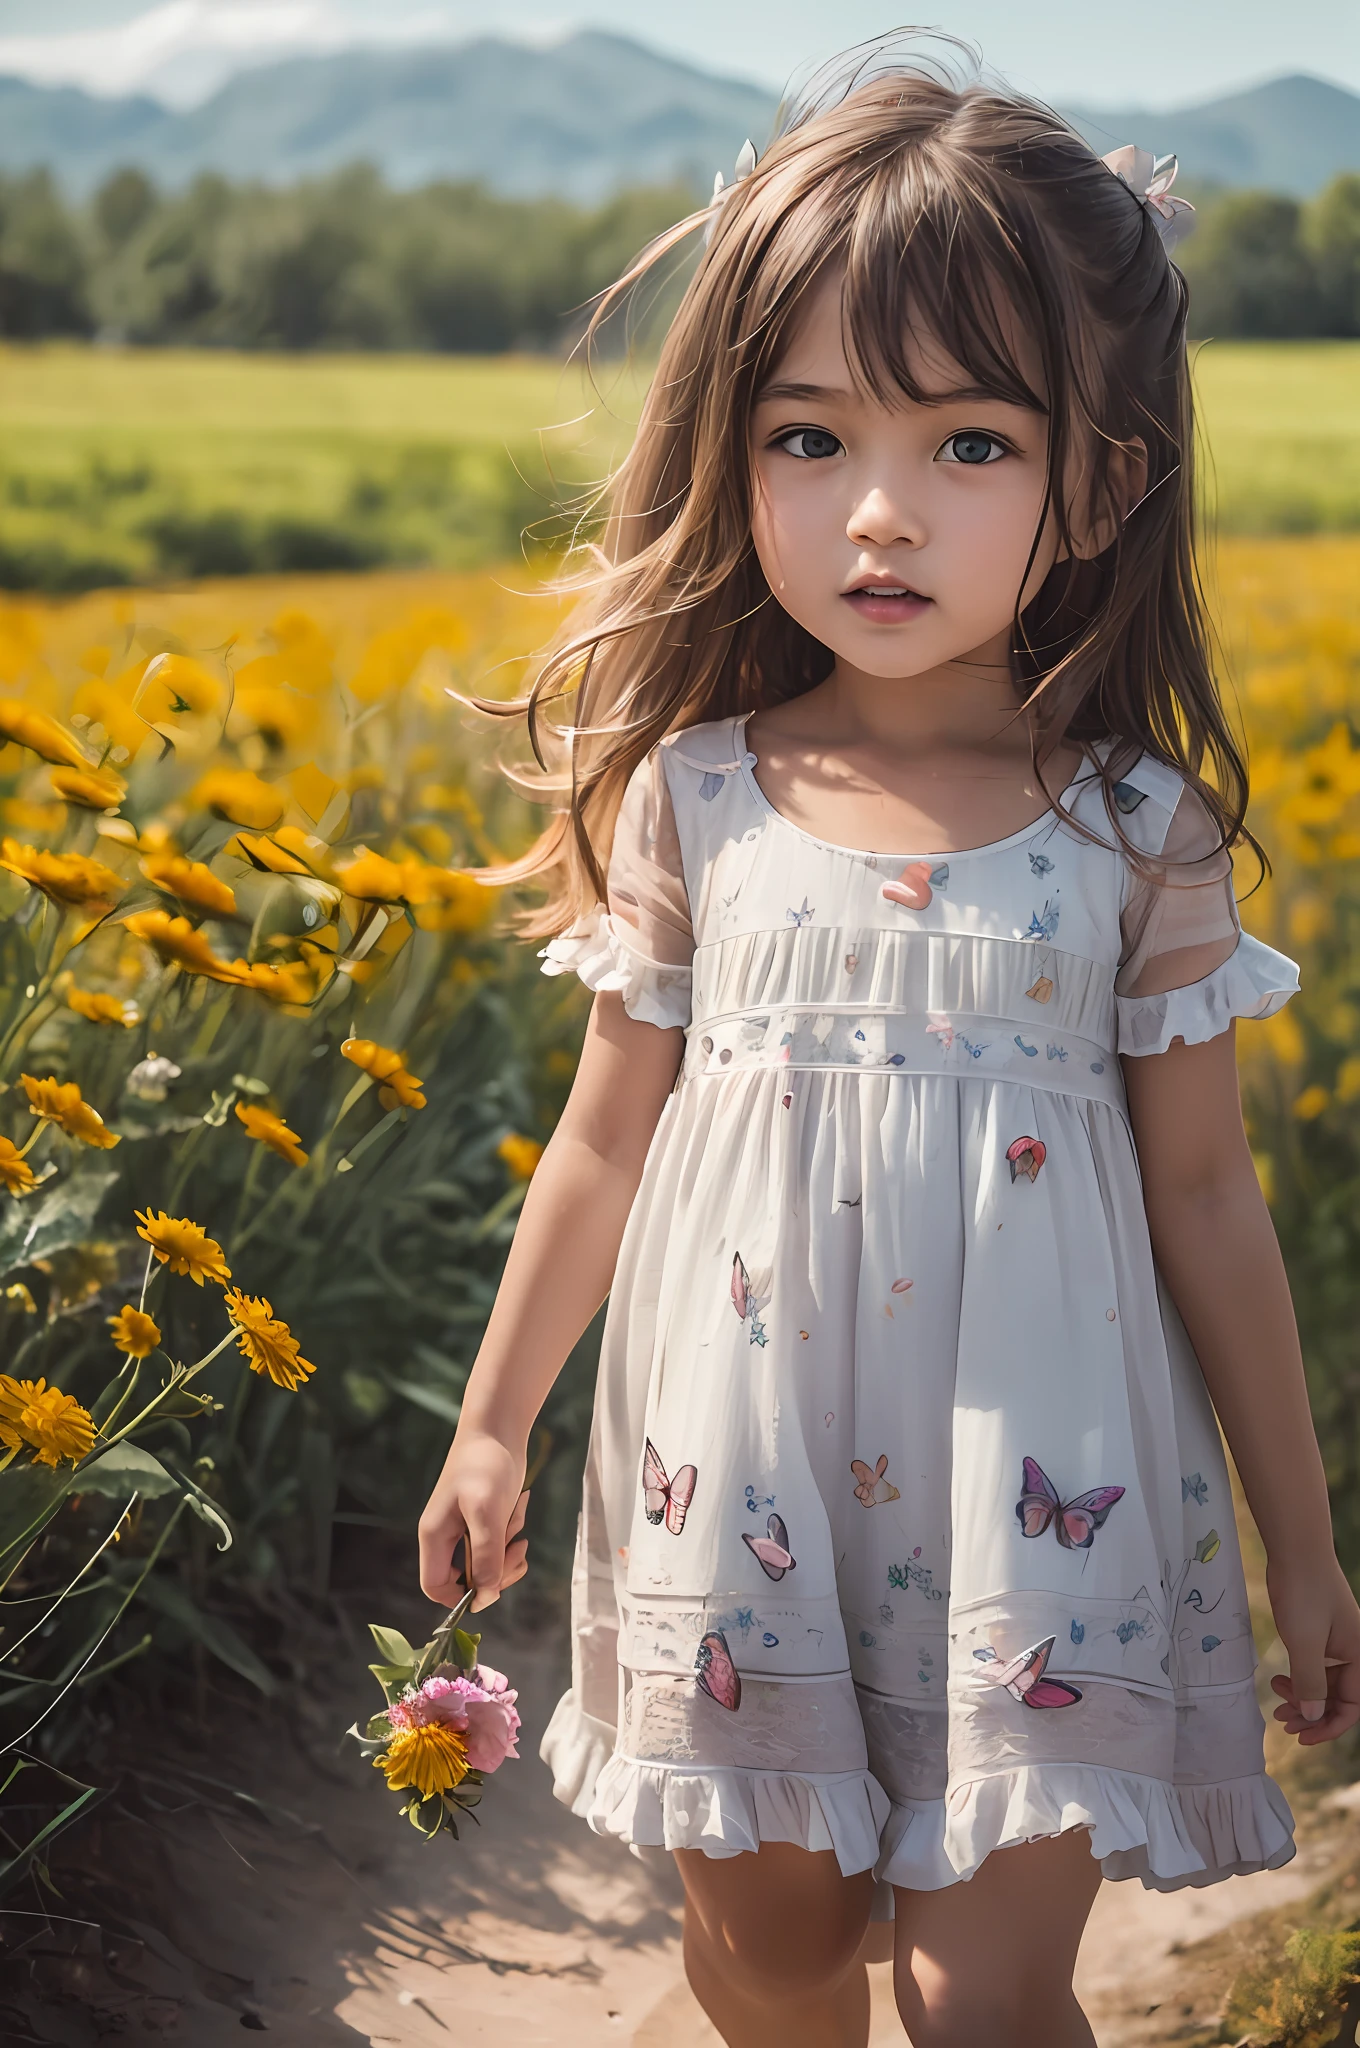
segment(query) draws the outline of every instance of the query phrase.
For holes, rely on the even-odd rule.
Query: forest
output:
[[[120,343],[295,351],[319,349],[472,353],[561,349],[577,337],[587,305],[648,239],[697,203],[684,187],[637,188],[590,209],[556,198],[507,200],[476,184],[436,183],[414,191],[392,191],[372,167],[360,165],[283,190],[201,174],[184,192],[163,192],[134,167],[112,174],[85,205],[69,202],[46,170],[0,179],[0,336],[13,340],[87,336]],[[1360,334],[1360,173],[1347,173],[1305,203],[1265,192],[1201,190],[1199,231],[1183,251],[1196,338],[1354,337]]]

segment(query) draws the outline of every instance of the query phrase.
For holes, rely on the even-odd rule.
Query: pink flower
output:
[[[470,1767],[484,1773],[494,1772],[507,1757],[519,1757],[515,1746],[520,1720],[515,1704],[517,1697],[504,1676],[487,1667],[477,1667],[475,1676],[431,1677],[416,1691],[409,1691],[387,1711],[390,1726],[401,1731],[438,1722],[466,1734]]]

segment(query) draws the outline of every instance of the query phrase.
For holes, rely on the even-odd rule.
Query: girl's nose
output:
[[[896,544],[922,545],[925,538],[923,519],[882,487],[876,486],[855,504],[847,524],[847,536],[854,545],[884,547]]]

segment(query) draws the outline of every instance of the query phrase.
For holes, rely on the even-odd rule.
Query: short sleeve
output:
[[[1234,897],[1232,860],[1208,807],[1188,786],[1182,786],[1162,842],[1147,871],[1133,871],[1122,920],[1123,949],[1115,983],[1121,1054],[1148,1055],[1165,1051],[1176,1039],[1194,1045],[1221,1034],[1236,1017],[1264,1017],[1275,1013],[1298,988],[1298,969],[1292,961],[1241,931]]]
[[[686,1026],[690,1019],[694,934],[673,807],[660,750],[645,758],[630,779],[617,818],[607,878],[608,904],[591,911],[541,952],[544,974],[576,973],[589,989],[620,992],[629,1016],[662,1028]]]

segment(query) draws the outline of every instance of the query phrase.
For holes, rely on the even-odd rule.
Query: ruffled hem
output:
[[[666,966],[652,961],[630,948],[608,911],[599,907],[539,952],[544,975],[575,973],[589,990],[621,992],[627,1013],[636,1020],[663,1028],[684,1027],[690,1022],[692,969]]]
[[[585,1816],[595,1833],[615,1836],[635,1848],[696,1849],[719,1859],[757,1850],[763,1842],[787,1842],[813,1851],[832,1850],[844,1875],[871,1869],[878,1859],[881,1833],[890,1812],[890,1799],[868,1771],[818,1775],[731,1768],[696,1771],[679,1766],[644,1763],[615,1753],[601,1771]]]
[[[1091,1849],[1108,1880],[1139,1878],[1145,1888],[1166,1891],[1210,1885],[1232,1876],[1280,1867],[1295,1855],[1290,1812],[1281,1792],[1265,1774],[1203,1787],[1174,1787],[1157,1780],[1088,1766],[1046,1764],[977,1780],[957,1787],[947,1802],[905,1802],[893,1807],[876,1873],[881,1881],[913,1890],[936,1890],[972,1876],[993,1850],[1079,1828],[1090,1829]]]
[[[1144,1056],[1165,1052],[1177,1037],[1189,1045],[1201,1043],[1220,1035],[1236,1017],[1263,1019],[1276,1013],[1299,989],[1299,970],[1293,961],[1243,932],[1233,953],[1212,973],[1196,983],[1157,994],[1116,998],[1119,1025],[1118,1049],[1121,1054]]]
[[[571,1690],[560,1698],[541,1741],[538,1755],[553,1773],[553,1796],[580,1818],[587,1818],[599,1777],[612,1754],[615,1742],[615,1728],[581,1710]]]

